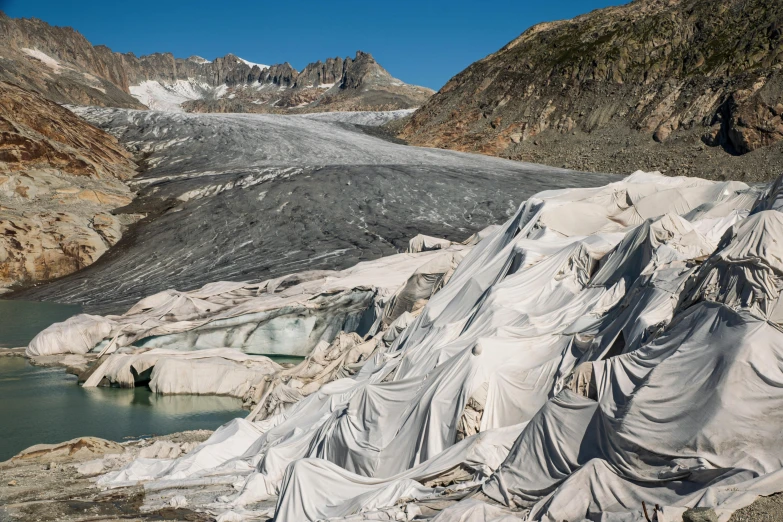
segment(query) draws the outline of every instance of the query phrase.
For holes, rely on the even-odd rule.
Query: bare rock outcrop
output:
[[[115,138],[82,120],[66,109],[35,94],[0,81],[0,291],[14,285],[43,281],[69,274],[94,262],[110,247],[120,240],[124,225],[129,224],[133,217],[112,215],[109,210],[129,204],[133,194],[123,182],[135,174],[136,167],[131,158]]]
[[[122,56],[103,46],[92,46],[83,35],[68,27],[55,27],[36,19],[13,19],[0,12],[0,80],[11,83],[41,94],[51,100],[62,103],[140,108],[145,107],[131,96],[128,89],[130,84]]]

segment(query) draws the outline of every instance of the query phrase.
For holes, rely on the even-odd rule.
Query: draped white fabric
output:
[[[358,328],[367,309],[393,296],[396,298],[395,317],[410,309],[417,300],[431,295],[446,274],[450,274],[470,247],[455,245],[446,250],[397,255],[361,263],[352,268],[337,272],[321,271],[304,272],[258,283],[217,282],[189,292],[167,290],[141,300],[123,315],[102,317],[83,314],[49,327],[37,335],[27,347],[26,355],[33,356],[104,351],[109,352],[133,344],[140,347],[191,350],[233,348],[249,353],[266,353],[307,356],[320,341],[331,342],[341,330],[350,331]],[[400,289],[413,274],[416,281]]]
[[[722,520],[758,496],[783,490],[783,341],[779,298],[783,283],[783,215],[773,209],[777,191],[765,200],[761,191],[735,182],[716,183],[690,178],[671,178],[639,172],[606,187],[543,192],[528,200],[509,221],[474,246],[447,282],[390,345],[382,343],[355,374],[327,384],[278,415],[251,424],[258,434],[242,453],[215,463],[208,474],[231,473],[245,477],[238,493],[222,500],[225,511],[252,512],[253,505],[279,495],[275,519],[289,521],[361,516],[397,505],[403,518],[416,511],[405,507],[461,490],[466,496],[440,512],[434,520],[467,522],[525,520],[641,520],[642,501],[662,507],[657,520],[678,520],[688,506],[713,506]],[[205,476],[207,467],[160,469],[144,461],[123,469],[122,481]],[[458,441],[458,429],[468,414],[480,417],[479,434]],[[458,468],[468,472],[446,490],[442,489]]]

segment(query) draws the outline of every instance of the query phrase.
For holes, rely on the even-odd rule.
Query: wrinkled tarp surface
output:
[[[320,341],[331,342],[340,331],[352,331],[372,325],[373,319],[365,313],[392,296],[396,303],[393,311],[387,312],[387,324],[416,304],[417,299],[428,298],[454,269],[469,247],[455,244],[446,250],[401,254],[362,263],[342,271],[309,271],[257,283],[217,282],[189,292],[167,290],[141,300],[123,315],[103,317],[83,314],[51,326],[37,335],[25,350],[30,357],[68,353],[83,354],[92,351],[107,353],[132,344],[139,347],[184,350],[235,348],[251,354],[259,353],[307,356]],[[396,291],[413,275],[417,276],[407,287]]]
[[[738,182],[713,182],[638,172],[623,180],[600,188],[547,191],[528,199],[510,220],[475,245],[448,281],[391,344],[381,344],[355,374],[334,380],[272,417],[232,421],[189,456],[171,461],[140,460],[100,480],[108,487],[148,480],[148,489],[226,476],[238,478],[236,494],[223,497],[208,509],[242,519],[261,516],[262,503],[278,496],[274,516],[279,521],[317,520],[326,518],[411,519],[433,499],[445,499],[434,521],[642,521],[642,504],[659,505],[658,520],[678,521],[689,506],[714,507],[721,521],[759,496],[783,490],[783,343],[780,296],[783,285],[783,215],[776,210],[777,189],[767,195]]]

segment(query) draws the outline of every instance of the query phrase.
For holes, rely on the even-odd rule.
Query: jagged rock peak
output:
[[[0,19],[0,78],[39,93],[58,103],[166,110],[188,110],[214,112],[266,112],[306,107],[310,110],[327,110],[324,106],[338,104],[344,110],[373,110],[402,109],[420,106],[431,94],[430,90],[408,85],[394,79],[367,53],[358,51],[355,58],[332,58],[310,64],[300,73],[287,62],[270,66],[254,63],[231,53],[210,61],[198,56],[179,58],[167,52],[138,56],[132,53],[115,53],[105,46],[93,46],[74,29],[51,26],[41,20],[15,19],[2,15]],[[341,97],[364,97],[354,101],[325,96],[327,90],[335,85],[347,93]],[[365,97],[359,91],[380,90],[380,94]]]

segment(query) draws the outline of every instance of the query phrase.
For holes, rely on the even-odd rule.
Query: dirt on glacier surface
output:
[[[234,114],[184,114],[99,108],[73,108],[81,117],[114,135],[143,161],[146,171],[131,182],[138,195],[132,204],[120,211],[148,215],[92,267],[56,281],[17,292],[9,297],[82,304],[88,312],[121,312],[138,299],[170,287],[186,291],[216,280],[240,281],[262,279],[310,269],[340,269],[406,249],[408,240],[419,233],[461,241],[480,229],[507,219],[526,198],[540,190],[603,185],[619,178],[613,175],[578,172],[472,154],[407,146],[374,137],[361,129],[400,116],[394,113],[384,117],[358,113],[354,116],[324,117]]]

